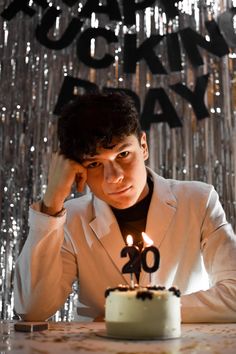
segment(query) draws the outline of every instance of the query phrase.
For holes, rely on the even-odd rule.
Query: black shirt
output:
[[[153,189],[153,182],[150,176],[148,176],[147,181],[149,187],[149,191],[147,196],[143,199],[134,205],[128,208],[124,209],[120,209],[112,208],[113,211],[118,223],[123,237],[125,241],[128,234],[132,236],[134,241],[134,245],[137,245],[141,251],[143,245],[143,241],[141,233],[145,231],[146,223],[147,216],[152,195]]]

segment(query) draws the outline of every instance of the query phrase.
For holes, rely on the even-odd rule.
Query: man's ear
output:
[[[144,161],[148,159],[149,155],[149,153],[146,134],[144,131],[142,131],[140,139],[140,145],[142,149],[143,153]]]

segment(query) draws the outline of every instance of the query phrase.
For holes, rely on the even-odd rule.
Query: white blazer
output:
[[[77,308],[80,315],[94,317],[104,314],[104,292],[107,287],[130,283],[130,276],[121,273],[122,266],[128,261],[119,255],[125,244],[115,217],[110,207],[90,193],[80,198],[70,200],[65,203],[66,214],[60,217],[51,217],[41,213],[37,203],[30,209],[29,220],[30,231],[22,251],[16,263],[14,289],[16,311],[28,320],[44,320],[52,315],[62,306],[70,292],[72,283],[75,279],[79,279],[79,299],[81,306]],[[175,285],[182,291],[182,322],[236,322],[236,238],[231,226],[227,222],[216,192],[212,186],[201,182],[169,180],[163,178],[148,169],[153,178],[154,184],[153,193],[147,217],[146,232],[160,252],[160,267],[152,276],[152,284],[162,285],[168,287]],[[140,285],[147,285],[149,281],[149,273],[141,272]]]

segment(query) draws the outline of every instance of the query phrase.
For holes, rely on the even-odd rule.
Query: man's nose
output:
[[[123,174],[123,170],[119,164],[115,162],[108,162],[104,167],[104,178],[107,183],[118,183],[122,181],[124,176]]]

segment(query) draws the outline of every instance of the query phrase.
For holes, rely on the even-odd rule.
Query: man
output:
[[[138,246],[142,248],[141,232],[145,230],[160,252],[160,267],[152,276],[153,284],[178,287],[182,294],[182,322],[225,322],[236,321],[236,239],[231,226],[227,222],[216,192],[212,186],[201,182],[168,180],[161,177],[145,166],[145,162],[148,158],[148,147],[145,133],[141,131],[137,112],[129,98],[120,94],[101,94],[81,95],[65,109],[58,122],[58,133],[60,145],[60,153],[55,155],[51,163],[47,189],[42,201],[33,205],[30,210],[29,220],[30,232],[16,264],[15,275],[15,308],[23,319],[36,321],[45,320],[54,314],[64,303],[71,290],[73,281],[79,279],[79,314],[95,318],[104,314],[104,291],[109,286],[113,287],[131,282],[129,276],[120,272],[126,260],[120,257],[120,251],[124,247],[127,234],[131,234]],[[79,198],[75,198],[65,202],[75,182],[78,191],[82,192],[86,184],[91,192]],[[140,286],[149,284],[149,274],[140,272]]]

